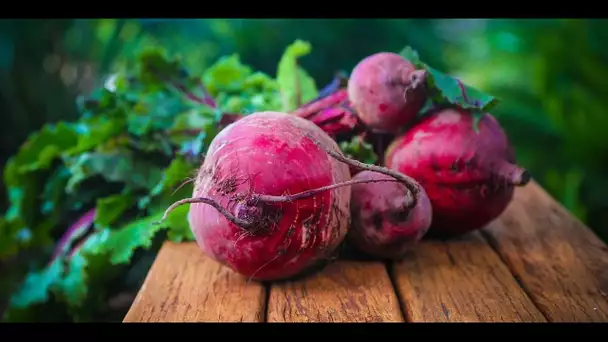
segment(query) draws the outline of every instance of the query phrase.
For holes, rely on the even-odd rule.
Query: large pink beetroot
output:
[[[449,236],[461,234],[481,228],[499,216],[505,209],[512,198],[514,187],[524,185],[531,179],[528,172],[516,165],[515,157],[506,135],[497,121],[489,114],[484,114],[478,124],[478,133],[474,129],[473,116],[464,109],[441,109],[424,119],[394,141],[387,150],[385,161],[387,167],[409,175],[420,183],[429,197],[433,207],[433,221],[430,233]]]
[[[403,127],[411,123],[423,106],[426,100],[426,94],[425,83],[427,75],[426,70],[417,70],[413,64],[398,54],[386,52],[382,52],[368,56],[358,63],[353,70],[348,81],[348,97],[359,118],[369,127],[378,131],[391,132],[397,132]]]
[[[288,114],[271,112],[265,112],[248,115],[221,131],[215,138],[209,148],[195,184],[193,198],[207,198],[214,201],[234,216],[239,222],[232,222],[216,208],[204,203],[191,203],[189,218],[192,229],[198,243],[206,254],[245,275],[257,279],[272,279],[292,276],[331,254],[343,239],[348,229],[349,217],[350,187],[344,187],[298,200],[274,202],[260,199],[255,194],[278,196],[293,194],[342,182],[350,179],[348,166],[332,158],[307,137],[308,133],[329,149],[339,152],[338,145],[311,122]]]
[[[165,216],[178,205],[190,204],[189,221],[196,240],[203,251],[212,258],[253,279],[264,280],[284,279],[297,275],[320,261],[329,257],[343,240],[350,223],[350,185],[358,183],[350,180],[349,165],[376,170],[393,176],[393,181],[404,182],[412,194],[406,200],[406,204],[414,204],[419,191],[409,178],[394,171],[350,160],[343,155],[335,141],[312,122],[290,114],[271,112],[261,112],[246,116],[223,129],[212,142],[196,179],[192,198],[180,200],[167,209]]]

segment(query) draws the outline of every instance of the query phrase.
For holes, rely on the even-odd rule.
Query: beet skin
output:
[[[416,70],[415,66],[406,59],[396,53],[382,52],[366,57],[355,66],[348,82],[348,97],[359,118],[369,127],[377,131],[396,132],[414,120],[426,101],[425,83],[427,74],[426,70]]]
[[[423,189],[420,193],[416,205],[411,209],[405,204],[407,189],[401,182],[386,182],[357,184],[352,186],[351,205],[352,225],[347,237],[352,244],[360,250],[374,257],[393,259],[400,259],[416,244],[421,240],[430,227],[432,218],[432,209],[431,204]],[[361,171],[353,179],[379,179],[392,180],[392,177],[374,171]]]
[[[213,201],[240,220],[248,224],[237,224],[213,206],[206,203],[190,203],[189,222],[197,242],[204,253],[241,274],[257,280],[274,280],[294,276],[320,261],[329,257],[342,241],[348,230],[350,217],[349,210],[351,190],[349,185],[297,200],[276,202],[260,200],[260,194],[280,197],[350,180],[349,166],[333,158],[312,141],[311,137],[328,149],[341,154],[338,146],[331,138],[312,122],[286,113],[261,112],[246,116],[224,128],[214,139],[210,145],[194,186],[193,198],[202,197]]]
[[[528,172],[516,165],[515,157],[507,137],[498,122],[489,114],[484,114],[478,124],[478,133],[474,129],[473,117],[463,109],[443,109],[426,117],[392,143],[387,150],[385,158],[385,166],[408,175],[420,183],[429,197],[433,207],[433,220],[429,234],[445,236],[459,235],[481,228],[499,216],[506,208],[513,196],[514,186],[526,185],[530,178]]]

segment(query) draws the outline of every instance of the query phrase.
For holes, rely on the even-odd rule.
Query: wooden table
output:
[[[577,220],[535,183],[531,182],[527,187],[517,189],[514,201],[502,216],[483,230],[448,242],[425,240],[406,260],[388,265],[378,262],[338,261],[325,268],[323,272],[296,282],[272,284],[268,287],[240,276],[206,258],[194,243],[166,243],[162,248],[131,308],[124,319],[125,322],[199,322],[203,321],[282,322],[437,322],[523,322],[608,321],[608,247],[591,231]]]

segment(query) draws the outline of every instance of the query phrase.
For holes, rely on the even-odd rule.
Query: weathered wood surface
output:
[[[536,183],[532,183],[516,192],[515,198],[508,210],[495,222],[486,229],[488,239],[501,256],[519,282],[548,320],[554,322],[591,321],[608,322],[608,247],[590,230],[568,212]]]
[[[264,314],[266,297],[263,285],[255,282],[247,282],[246,278],[238,275],[204,256],[196,244],[192,243],[177,244],[169,242],[163,245],[142,287],[124,321],[129,322],[195,322],[199,321],[230,322],[260,322],[264,320]]]
[[[274,283],[267,289],[258,282],[251,282],[205,257],[194,242],[178,244],[166,243],[161,250],[124,322],[194,321],[307,322],[374,322],[379,321],[402,322],[463,322],[480,321],[485,322],[608,321],[608,248],[592,232],[573,217],[535,183],[531,182],[527,187],[517,189],[514,201],[502,216],[482,231],[447,241],[424,241],[407,258],[388,267],[379,262],[339,261],[328,266],[321,272],[296,281]]]
[[[283,282],[272,285],[269,301],[268,316],[268,322],[403,322],[403,318],[398,301],[384,263],[375,262],[340,261],[330,265],[320,273],[297,282]]]
[[[478,234],[470,234],[465,237],[448,242],[434,241],[426,241],[410,256],[394,265],[395,282],[409,322],[542,322],[546,320],[517,283],[506,266],[501,261],[499,257]]]

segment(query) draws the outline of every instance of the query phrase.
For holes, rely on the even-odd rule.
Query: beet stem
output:
[[[164,221],[170,213],[178,207],[185,204],[202,203],[208,204],[216,209],[230,221],[236,225],[240,226],[244,229],[251,228],[253,223],[238,218],[231,214],[218,203],[212,199],[201,197],[196,198],[188,198],[177,201],[167,208],[162,217],[158,223]]]
[[[406,205],[408,208],[412,208],[416,205],[421,191],[415,180],[410,177],[387,168],[371,164],[366,164],[337,153],[328,149],[311,136],[307,134],[307,137],[315,143],[320,148],[334,158],[355,168],[376,172],[391,176],[403,183],[410,192],[406,198]]]
[[[328,191],[336,188],[363,183],[388,182],[399,182],[399,180],[375,179],[369,180],[352,180],[301,192],[296,194],[279,196],[269,195],[252,194],[250,198],[256,200],[253,202],[277,203],[286,202],[290,202],[313,196],[321,192]],[[230,221],[241,228],[246,229],[253,227],[254,223],[236,217],[230,213],[214,200],[202,197],[196,198],[188,198],[177,201],[167,208],[162,217],[158,223],[163,222],[173,210],[182,205],[196,203],[204,203],[210,205],[216,209]]]
[[[324,109],[330,108],[335,106],[347,100],[343,96],[339,96],[339,92],[344,92],[344,89],[339,89],[334,92],[329,94],[325,97],[314,100],[307,103],[299,107],[290,113],[293,115],[298,116],[305,119],[309,119],[320,111]]]
[[[364,183],[389,182],[401,182],[398,180],[376,179],[364,179],[362,180],[351,180],[318,188],[305,191],[296,194],[290,195],[277,196],[269,195],[254,195],[258,200],[269,203],[291,202],[297,200],[313,196],[319,193],[341,187]]]

